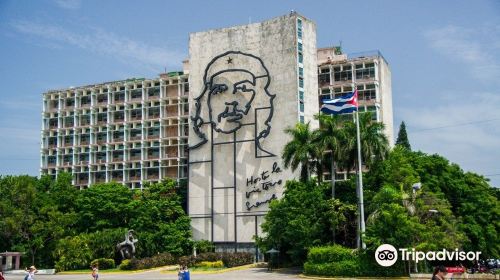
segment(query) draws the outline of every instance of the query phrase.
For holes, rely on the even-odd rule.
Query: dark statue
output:
[[[134,238],[134,232],[133,230],[129,230],[125,235],[125,239],[124,241],[117,244],[117,249],[120,253],[122,257],[122,259],[131,259],[134,257],[136,250],[135,245],[138,241],[138,239]]]

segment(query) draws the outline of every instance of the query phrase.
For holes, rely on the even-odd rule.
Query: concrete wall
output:
[[[388,138],[390,146],[393,147],[395,142],[394,137],[393,111],[392,104],[392,84],[391,71],[388,64],[379,56],[378,61],[379,88],[381,95],[380,94],[381,110],[381,119],[385,126],[385,133]]]
[[[189,51],[190,110],[189,153],[189,214],[192,219],[193,236],[196,240],[205,239],[224,244],[235,242],[250,244],[256,234],[261,234],[260,225],[268,209],[269,201],[281,197],[285,181],[298,175],[284,169],[281,158],[282,149],[289,139],[283,130],[296,124],[298,117],[296,14],[290,14],[263,22],[190,34]],[[316,55],[315,30],[309,21],[305,28],[307,34],[306,57],[308,88],[316,86]],[[309,107],[317,111],[317,96]],[[241,81],[247,81],[243,90]],[[309,95],[316,95],[316,88]]]

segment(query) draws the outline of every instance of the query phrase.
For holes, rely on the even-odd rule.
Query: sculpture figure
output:
[[[117,244],[117,248],[119,251],[122,257],[122,259],[130,259],[134,257],[136,250],[135,245],[138,241],[138,239],[134,238],[134,234],[133,236],[134,231],[132,230],[128,230],[128,231],[125,235],[125,239],[124,241]]]

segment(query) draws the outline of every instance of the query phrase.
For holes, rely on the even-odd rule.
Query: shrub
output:
[[[355,250],[337,245],[332,246],[318,247],[311,248],[309,252],[307,261],[304,265],[304,270],[305,274],[327,276],[352,277],[357,277],[361,276],[366,277],[383,276],[387,277],[398,276],[405,276],[406,274],[403,262],[398,262],[389,268],[378,265],[374,258],[374,252],[370,251],[365,251],[359,252]]]
[[[147,269],[151,268],[156,267],[173,264],[175,263],[175,260],[173,256],[169,253],[161,253],[163,254],[158,254],[151,257],[140,259],[133,259],[131,263],[132,263],[133,269],[137,269],[138,270],[143,269]]]
[[[338,245],[332,245],[334,246],[316,247],[311,248],[309,252],[307,257],[307,261],[312,263],[319,264],[325,263],[336,262],[344,260],[353,260],[357,259],[356,255],[354,254],[353,249],[348,248]]]
[[[229,268],[232,267],[240,266],[253,263],[254,259],[254,255],[252,253],[244,252],[238,252],[230,253],[226,252],[222,254],[222,262],[225,264],[223,265]]]
[[[55,267],[57,271],[62,271],[88,268],[88,264],[92,259],[92,252],[87,243],[86,236],[82,235],[78,235],[80,236],[67,237],[58,241],[55,249],[53,253],[56,260]]]
[[[199,240],[194,243],[194,245],[196,249],[199,254],[204,253],[210,252],[214,252],[215,250],[215,245],[211,242],[207,240]]]
[[[99,269],[101,269],[103,270],[115,268],[115,261],[112,259],[102,258],[98,258],[100,259],[96,259],[91,262],[91,266],[98,265]]]
[[[196,262],[200,262],[204,261],[213,262],[217,261],[222,260],[222,255],[223,253],[208,252],[206,253],[202,253],[197,255],[196,258]]]
[[[146,269],[163,266],[168,265],[175,264],[175,258],[169,253],[161,253],[147,258],[139,259],[123,260],[120,266],[120,270],[137,270]]]
[[[131,260],[127,259],[123,260],[119,266],[119,269],[122,270],[132,270],[133,268],[133,264]]]
[[[206,261],[202,261],[200,262],[195,264],[196,267],[211,268],[220,268],[224,267],[224,265],[222,261],[216,261],[212,262]]]
[[[304,265],[304,270],[306,274],[312,275],[331,276],[354,277],[360,275],[360,271],[359,262],[355,260],[342,260],[344,261],[325,263],[316,263],[306,262]]]
[[[179,265],[186,266],[190,267],[195,265],[196,261],[196,257],[192,256],[181,256],[183,257],[179,257],[177,261]]]

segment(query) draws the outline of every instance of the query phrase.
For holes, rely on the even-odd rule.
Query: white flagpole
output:
[[[366,245],[364,241],[365,228],[364,211],[363,192],[362,169],[361,145],[360,138],[359,118],[358,109],[358,105],[356,111],[356,119],[357,141],[358,163],[358,182],[357,186],[358,190],[358,194],[359,222],[359,230],[358,235],[361,240],[361,245],[362,249],[366,249]]]

